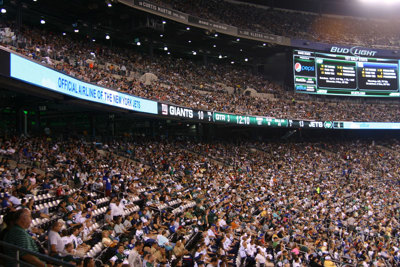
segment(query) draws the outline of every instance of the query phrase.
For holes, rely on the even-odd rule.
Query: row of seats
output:
[[[178,200],[174,200],[164,204],[156,204],[157,209],[160,210],[160,211],[165,209],[169,207],[172,207],[182,202],[182,200],[180,199],[176,199]]]
[[[197,202],[193,201],[191,202],[190,202],[186,204],[172,210],[173,215],[174,214],[181,213],[187,209],[190,208],[194,207],[197,204],[195,203]]]
[[[86,257],[90,257],[93,258],[97,256],[104,248],[104,246],[102,242],[100,241],[87,252]]]
[[[60,198],[59,200],[55,200],[51,202],[47,202],[43,204],[38,204],[34,206],[34,209],[39,210],[39,211],[47,208],[48,209],[54,208],[58,206],[61,201]]]

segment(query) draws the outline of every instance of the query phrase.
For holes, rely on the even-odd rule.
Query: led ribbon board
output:
[[[10,53],[10,77],[21,80],[31,84],[63,94],[78,98],[80,99],[134,111],[155,114],[159,113],[158,112],[157,102],[122,93],[84,82],[72,77],[46,67],[17,55]]]

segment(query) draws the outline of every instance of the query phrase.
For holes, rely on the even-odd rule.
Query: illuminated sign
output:
[[[10,76],[34,85],[60,93],[81,99],[89,101],[134,111],[155,114],[159,113],[158,112],[157,102],[122,93],[84,82],[46,67],[17,55],[11,54],[10,61]]]
[[[351,54],[355,56],[375,56],[377,53],[378,52],[373,50],[361,49],[360,47],[356,46],[349,48],[344,48],[333,46],[332,46],[330,50],[331,53],[346,54]]]

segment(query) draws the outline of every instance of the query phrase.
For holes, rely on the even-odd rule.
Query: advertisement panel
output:
[[[112,106],[129,110],[154,114],[158,114],[157,102],[144,99],[105,88],[88,83],[83,82],[70,76],[66,75],[14,54],[11,54],[10,61],[10,77],[21,80],[34,85],[60,93],[81,99],[102,104],[106,104]]]

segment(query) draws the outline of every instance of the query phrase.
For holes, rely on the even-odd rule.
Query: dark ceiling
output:
[[[216,37],[213,33],[203,29],[191,27],[165,19],[165,24],[161,23],[164,19],[126,6],[115,1],[101,0],[4,0],[4,5],[7,9],[7,13],[1,15],[2,20],[13,21],[21,21],[21,25],[32,25],[56,32],[86,38],[88,42],[94,39],[98,42],[125,47],[143,52],[149,52],[149,47],[153,48],[154,53],[168,54],[168,52],[174,56],[191,58],[193,60],[203,61],[206,54],[208,62],[214,60],[239,63],[245,65],[261,64],[264,59],[272,55],[286,51],[286,47],[277,47],[271,44],[248,40],[220,34]],[[45,25],[40,24],[41,19],[46,21]],[[110,40],[104,38],[108,33]],[[140,41],[141,47],[137,46],[137,41]],[[79,29],[79,33],[75,33],[74,29]],[[163,50],[166,45],[168,51]],[[113,4],[110,8],[107,3]]]
[[[257,41],[242,39],[221,34],[216,37],[214,34],[203,29],[192,27],[188,30],[186,25],[165,19],[166,25],[162,23],[163,19],[154,15],[131,8],[111,0],[4,0],[3,5],[7,10],[7,14],[0,14],[0,20],[8,22],[12,21],[22,25],[32,25],[60,34],[64,32],[77,38],[82,38],[90,42],[94,39],[99,43],[104,43],[108,45],[119,46],[147,53],[151,49],[156,53],[181,57],[187,57],[194,61],[203,61],[206,55],[209,62],[213,60],[231,62],[252,66],[263,64],[269,56],[285,53],[289,49]],[[286,0],[244,0],[248,2],[264,4],[278,8],[288,8],[316,12],[333,13],[337,12],[344,14],[355,11],[364,12],[359,0],[304,0],[300,1]],[[40,24],[41,19],[46,21],[45,25]],[[105,35],[110,35],[110,40],[106,40]],[[79,29],[79,33],[75,33],[74,29]],[[163,47],[168,47],[167,52]],[[137,46],[138,40],[141,45]],[[393,8],[393,12],[397,9]]]

